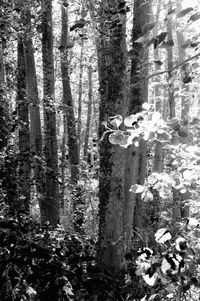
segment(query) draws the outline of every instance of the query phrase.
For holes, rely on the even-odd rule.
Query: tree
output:
[[[48,220],[52,224],[56,224],[59,220],[60,201],[59,197],[58,174],[58,162],[57,147],[56,124],[56,114],[54,104],[54,71],[53,48],[53,39],[52,16],[52,1],[46,0],[41,0],[42,8],[42,50],[43,72],[43,81],[44,115],[44,145],[44,152],[45,156],[46,166],[45,191],[46,189],[45,201],[41,203],[41,210],[44,214],[42,219]]]
[[[84,151],[83,156],[85,160],[87,160],[88,154],[88,144],[89,142],[90,126],[92,114],[92,69],[91,62],[88,67],[88,103],[87,118],[85,134],[84,149]]]
[[[73,222],[75,231],[79,232],[83,232],[83,224],[84,220],[83,211],[83,200],[82,200],[80,187],[78,186],[79,172],[79,152],[77,135],[75,123],[74,109],[72,96],[69,76],[68,53],[68,24],[67,1],[63,0],[61,9],[62,17],[61,45],[60,49],[61,51],[61,71],[63,91],[64,118],[64,122],[66,121],[67,136],[68,146],[69,161],[70,165],[71,178],[71,182],[73,206],[73,215],[74,213]]]
[[[33,169],[35,178],[35,182],[40,209],[41,213],[41,218],[43,222],[45,219],[45,203],[43,204],[45,201],[45,186],[43,165],[43,161],[42,156],[43,156],[42,147],[42,136],[40,110],[40,104],[38,92],[38,88],[36,71],[35,64],[34,50],[32,38],[33,34],[33,30],[31,24],[31,9],[27,4],[22,10],[23,15],[22,20],[24,28],[24,35],[23,39],[26,74],[26,83],[27,97],[29,105],[30,119],[30,150],[33,161]]]
[[[134,1],[134,12],[132,33],[133,47],[132,45],[133,56],[131,60],[130,95],[130,102],[128,114],[135,114],[141,111],[143,103],[148,101],[148,80],[143,79],[148,73],[148,50],[147,46],[137,42],[137,39],[144,35],[147,36],[149,31],[144,32],[144,25],[149,23],[150,2],[143,1],[142,6],[140,1]],[[130,191],[131,186],[135,184],[143,184],[146,174],[146,161],[147,147],[146,142],[141,140],[137,148],[134,144],[128,147],[126,157],[125,180],[125,194],[124,217],[124,224],[127,242],[126,243],[127,249],[128,251],[131,245],[132,229],[133,225],[136,230],[142,228],[142,202],[140,198]]]
[[[98,250],[98,261],[100,266],[116,273],[122,267],[124,251],[123,246],[123,214],[124,192],[124,178],[125,150],[117,145],[113,145],[109,142],[108,137],[105,136],[100,143],[99,149],[100,155],[99,195],[99,227]],[[99,31],[100,31],[98,52],[99,64],[100,96],[99,137],[102,137],[104,129],[102,122],[109,121],[109,117],[114,116],[118,114],[125,115],[127,101],[126,88],[126,51],[125,28],[126,16],[120,12],[120,1],[103,0],[100,4],[100,18]]]
[[[30,142],[29,123],[28,104],[28,100],[26,96],[26,76],[24,54],[24,48],[22,40],[22,37],[19,36],[18,41],[18,67],[17,72],[18,70],[17,83],[17,99],[19,128],[19,163],[18,178],[19,176],[18,182],[19,198],[17,203],[16,210],[22,210],[29,214],[30,208]]]

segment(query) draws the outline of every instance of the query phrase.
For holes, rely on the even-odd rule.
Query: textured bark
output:
[[[26,73],[26,82],[27,96],[29,105],[30,119],[30,149],[33,160],[33,169],[35,178],[35,182],[40,209],[41,219],[43,222],[45,219],[45,202],[43,205],[45,190],[44,171],[42,165],[42,139],[41,128],[40,107],[40,103],[38,93],[37,79],[36,72],[35,64],[34,51],[32,39],[31,16],[30,8],[26,7],[23,12],[23,22],[25,30],[24,35],[24,50]]]
[[[175,105],[174,94],[173,77],[172,79],[173,74],[169,71],[168,73],[169,89],[168,99],[169,105],[169,117],[170,119],[176,117]],[[179,191],[174,189],[173,191],[173,195],[172,214],[172,224],[173,224],[179,220],[180,220],[181,216],[180,199],[180,195]],[[168,70],[171,70],[173,67],[173,49],[172,47],[168,47],[167,52],[167,60]],[[173,40],[173,33],[171,19],[169,18],[167,25],[168,38],[169,40]],[[169,9],[167,10],[171,11],[172,7],[172,3],[170,0],[169,5]],[[177,143],[176,138],[174,138],[172,142],[173,144]]]
[[[90,131],[90,126],[92,114],[92,68],[91,63],[88,67],[88,103],[87,118],[85,134],[84,148],[84,152],[83,156],[85,160],[87,160],[88,152],[89,135]]]
[[[123,216],[124,194],[124,177],[125,151],[122,147],[110,144],[107,135],[100,143],[100,158],[99,193],[99,234],[98,262],[101,268],[105,268],[113,272],[113,276],[122,267],[123,263],[124,248],[123,243]],[[112,18],[112,12],[117,10],[121,1],[117,0],[102,0],[100,10],[100,23],[99,27],[100,33],[98,52],[99,61],[100,99],[99,137],[101,137],[105,129],[101,122],[108,120],[109,117],[118,114],[124,116],[126,108],[126,51],[125,28],[125,23],[126,17],[122,14],[117,14],[115,19]]]
[[[78,103],[78,118],[77,135],[78,145],[79,159],[80,161],[81,144],[81,136],[82,118],[82,87],[83,69],[83,53],[84,41],[85,40],[81,39],[81,46],[80,61],[80,65],[79,82],[79,86]]]
[[[169,112],[169,117],[170,119],[174,117],[175,117],[175,109],[174,90],[173,81],[172,77],[173,75],[171,71],[169,71],[168,74],[168,87],[169,85],[168,92],[169,90],[168,94]],[[171,70],[173,67],[173,47],[168,47],[167,50],[167,66],[168,70]],[[169,18],[167,22],[167,26],[168,40],[173,40],[172,23],[171,19]],[[169,4],[169,8],[168,11],[171,11],[172,7],[172,4],[170,0]]]
[[[163,152],[162,143],[158,141],[156,141],[155,149],[154,151],[153,170],[155,172],[162,172],[163,170]],[[159,86],[159,81],[158,84],[155,88],[154,92],[155,98],[155,110],[161,113],[161,115],[163,110],[162,105],[163,105],[160,99],[158,98],[161,96],[161,92]],[[154,36],[157,36],[158,34],[158,29],[159,19],[161,8],[161,1],[158,1],[157,6],[156,18],[155,19],[156,25],[154,28]],[[156,47],[156,49],[154,49],[154,61],[158,60],[159,58],[159,47]],[[155,65],[155,72],[157,72],[159,68],[159,67],[156,63]]]
[[[67,5],[62,5],[61,9],[62,13],[62,21],[61,44],[61,70],[63,90],[63,97],[64,113],[66,117],[67,128],[68,150],[69,157],[71,176],[71,183],[73,190],[72,194],[73,208],[73,222],[75,231],[81,233],[83,232],[84,217],[83,210],[84,203],[81,194],[81,189],[78,184],[79,174],[79,157],[78,142],[76,130],[75,123],[74,109],[69,76],[68,55],[68,51],[67,47],[68,41],[68,20]],[[67,4],[67,1],[63,0],[63,4]]]
[[[184,64],[181,69],[182,83],[182,89],[186,95],[182,95],[181,98],[181,118],[184,123],[185,120],[187,124],[188,121],[189,115],[189,97],[187,97],[189,90],[189,85],[184,83],[184,80],[186,80],[188,75],[187,70],[185,70],[187,67],[187,63],[184,67]],[[184,48],[181,46],[183,45],[185,41],[183,33],[180,29],[179,31],[176,31],[177,41],[178,46],[178,50],[179,62],[184,62],[184,61],[186,58],[186,52]],[[177,6],[177,14],[182,10],[181,6],[181,2],[180,0],[176,2]],[[182,143],[188,143],[188,137],[181,139]],[[186,124],[185,129],[188,133],[188,127]]]
[[[75,124],[75,120],[73,102],[70,84],[69,74],[68,57],[67,42],[68,44],[68,21],[67,8],[62,4],[62,20],[61,49],[61,69],[63,89],[63,103],[67,121],[68,141],[69,153],[69,157],[71,173],[71,178],[72,182],[77,183],[78,175],[79,156],[78,153],[78,143],[76,129]],[[62,2],[65,3],[66,1]]]
[[[2,41],[0,38],[0,150],[4,147],[6,146],[9,132],[8,125],[8,106],[6,98],[6,89],[5,76],[4,67],[3,48]]]
[[[129,249],[131,245],[132,229],[133,225],[136,230],[142,227],[142,201],[136,195],[129,191],[132,185],[137,184],[143,184],[146,173],[146,156],[147,146],[145,141],[141,141],[138,148],[133,145],[129,146],[127,150],[126,157],[125,180],[125,193],[124,216],[124,230],[126,234],[126,248]],[[148,101],[148,82],[145,80],[141,80],[148,74],[148,52],[147,48],[141,44],[133,42],[133,55],[131,62],[131,74],[130,85],[131,83],[130,99],[129,114],[134,114],[140,111],[143,103]],[[143,1],[143,2],[136,0],[134,3],[134,11],[132,35],[133,41],[134,41],[143,35],[142,29],[145,24],[149,22],[150,3]]]
[[[58,223],[59,217],[60,202],[59,199],[59,190],[57,178],[58,174],[58,161],[57,148],[56,125],[56,115],[54,105],[54,72],[53,49],[53,40],[52,17],[52,0],[42,0],[42,49],[43,71],[43,87],[44,107],[45,137],[44,142],[45,144],[44,151],[46,163],[46,175],[45,179],[46,183],[46,191],[45,202],[42,202],[42,207],[41,209],[44,214],[44,218],[52,224]]]
[[[28,104],[28,100],[26,96],[26,76],[24,54],[24,49],[23,45],[22,38],[18,38],[18,63],[17,72],[18,70],[17,77],[17,95],[16,99],[18,115],[19,135],[19,155],[18,178],[18,184],[19,196],[16,202],[16,210],[24,211],[29,214],[30,208],[30,142],[29,125]]]

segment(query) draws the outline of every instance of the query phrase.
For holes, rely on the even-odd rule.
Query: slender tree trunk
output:
[[[45,204],[41,203],[45,201],[45,186],[43,166],[42,159],[42,137],[41,130],[40,107],[40,103],[38,93],[37,78],[36,73],[34,53],[32,38],[31,18],[31,14],[29,8],[26,8],[24,12],[24,17],[23,22],[25,27],[24,42],[24,50],[26,73],[26,80],[27,96],[29,105],[30,119],[30,149],[33,160],[33,169],[35,178],[35,182],[40,209],[41,219],[43,222],[45,219]]]
[[[122,267],[123,263],[124,248],[123,241],[123,220],[124,186],[124,177],[125,151],[121,146],[112,145],[106,136],[100,144],[100,167],[99,190],[99,235],[98,262],[101,267],[113,271],[113,276]],[[98,50],[99,64],[99,70],[101,101],[100,99],[99,135],[101,138],[105,129],[101,122],[108,120],[109,117],[118,114],[124,116],[126,108],[126,53],[125,27],[126,17],[122,14],[118,14],[116,19],[112,20],[110,26],[108,21],[112,19],[112,12],[118,9],[120,2],[119,0],[102,0],[100,10],[100,37]]]
[[[17,98],[16,98],[18,114],[19,136],[19,157],[18,178],[19,176],[18,183],[18,187],[20,195],[16,203],[16,210],[24,211],[29,214],[30,208],[30,142],[29,125],[28,104],[28,100],[26,96],[26,76],[24,54],[24,49],[23,45],[22,38],[18,38],[18,65],[17,88]]]
[[[77,135],[76,131],[75,122],[74,110],[69,77],[68,54],[67,46],[68,34],[68,21],[67,8],[62,4],[62,23],[61,46],[62,44],[61,51],[61,69],[63,88],[63,100],[64,108],[67,118],[68,143],[69,151],[69,157],[71,173],[71,178],[72,182],[77,183],[79,173],[78,168],[79,164],[78,145]],[[65,0],[62,3],[67,3]]]
[[[142,29],[145,24],[149,22],[150,3],[143,2],[136,0],[134,3],[134,14],[132,35],[133,43],[133,49],[134,55],[131,62],[131,76],[130,83],[132,86],[130,93],[130,99],[129,114],[134,114],[140,111],[143,103],[148,101],[148,82],[145,80],[141,80],[141,78],[148,73],[148,51],[146,47],[138,43],[134,43],[142,34]],[[145,141],[140,141],[138,149],[133,145],[129,146],[127,150],[126,157],[125,180],[125,193],[124,216],[124,230],[126,234],[126,246],[128,252],[131,246],[132,231],[132,227],[141,229],[142,225],[142,202],[136,195],[129,191],[132,185],[137,184],[143,184],[146,173],[146,156],[147,146]]]
[[[80,65],[79,82],[79,86],[78,103],[78,118],[77,135],[78,145],[79,159],[80,161],[81,144],[81,136],[82,118],[82,86],[83,68],[83,53],[84,41],[85,40],[81,39],[81,48],[80,61]]]
[[[44,108],[45,144],[44,151],[46,162],[46,195],[45,204],[43,201],[41,210],[44,214],[44,218],[52,224],[56,224],[59,220],[59,213],[60,207],[59,194],[59,190],[57,178],[58,174],[58,161],[57,148],[56,125],[56,115],[54,105],[54,71],[53,48],[53,40],[52,17],[52,0],[42,0],[42,49],[43,71],[43,86]]]
[[[69,74],[68,57],[67,40],[68,42],[68,26],[67,1],[63,0],[63,3],[61,8],[62,14],[62,22],[61,45],[61,69],[63,89],[63,100],[64,108],[66,116],[68,136],[68,149],[70,166],[71,174],[71,183],[73,190],[72,194],[74,214],[73,219],[75,232],[83,233],[83,228],[84,218],[83,209],[84,203],[81,194],[81,189],[78,185],[79,173],[79,157],[78,142],[76,130],[75,121],[73,102],[70,84]]]
[[[168,92],[169,90],[168,94],[169,112],[169,117],[170,119],[174,117],[175,117],[175,107],[174,92],[174,88],[172,76],[173,76],[172,72],[169,71],[168,74],[168,83],[169,85]],[[173,67],[173,47],[168,47],[167,50],[167,66],[168,70],[171,70]],[[167,22],[167,26],[168,40],[173,40],[172,23],[170,17]],[[170,0],[169,4],[169,8],[168,10],[169,12],[172,8],[172,4]]]
[[[153,170],[155,172],[162,172],[163,170],[163,151],[162,144],[160,141],[156,141],[155,149],[154,151]],[[155,110],[161,113],[162,115],[162,105],[161,100],[159,97],[161,96],[161,92],[159,86],[159,81],[158,84],[155,88]],[[157,36],[158,34],[158,29],[159,19],[161,8],[161,1],[158,0],[157,4],[157,8],[156,17],[154,21],[156,22],[156,26],[154,28],[154,36]],[[159,58],[159,47],[156,47],[156,49],[154,49],[154,61],[158,60]],[[155,71],[158,71],[159,67],[156,63],[155,66]]]
[[[183,65],[181,69],[182,73],[182,87],[183,93],[186,93],[186,95],[182,95],[181,100],[181,118],[183,122],[187,122],[185,128],[188,133],[188,128],[189,110],[189,99],[187,95],[188,95],[189,89],[189,85],[184,83],[184,81],[186,78],[187,70],[184,70],[188,67],[185,65],[186,66]],[[179,31],[176,31],[177,38],[178,50],[179,62],[183,62],[186,58],[186,52],[184,48],[181,46],[183,45],[185,41],[183,33],[181,30],[177,30]],[[181,10],[181,0],[177,1],[177,15]],[[188,137],[181,139],[183,143],[187,143],[188,141]]]
[[[5,73],[4,68],[3,49],[2,41],[0,38],[0,129],[1,127],[0,134],[0,150],[4,147],[6,146],[8,137],[9,130],[8,127],[8,106],[6,98],[6,92]]]
[[[89,135],[90,131],[90,126],[92,114],[92,68],[91,64],[89,64],[88,69],[88,105],[87,118],[85,134],[84,149],[84,160],[87,160],[88,152]]]
[[[170,71],[168,72],[169,90],[168,98],[169,106],[169,117],[170,119],[175,117],[176,115],[175,107],[174,90],[173,79],[173,75]],[[172,214],[172,224],[177,221],[180,220],[181,216],[180,201],[180,195],[179,191],[174,189],[173,191],[173,195]],[[168,70],[170,70],[173,68],[173,49],[172,47],[168,47],[167,52],[167,58]],[[169,18],[167,25],[168,38],[169,40],[173,40],[173,33],[171,19]],[[167,10],[171,11],[172,7],[172,3],[170,0],[169,5],[169,9]],[[177,143],[176,139],[175,137],[173,142],[172,140],[172,143]]]

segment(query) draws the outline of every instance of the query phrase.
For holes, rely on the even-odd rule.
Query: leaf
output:
[[[136,43],[144,43],[146,40],[147,39],[143,36],[134,41]]]
[[[158,44],[161,44],[165,39],[168,33],[167,32],[163,32],[161,33],[157,36]]]
[[[196,21],[200,19],[200,13],[198,12],[190,16],[190,17],[188,21],[188,22],[191,21]]]
[[[181,18],[185,16],[192,11],[193,11],[193,8],[192,7],[188,7],[188,8],[182,10],[177,14],[177,18]]]
[[[153,194],[148,190],[145,195],[143,199],[144,199],[145,202],[148,202],[153,201],[154,197],[153,199]]]
[[[28,286],[26,290],[26,292],[29,296],[33,296],[37,294],[37,292],[30,286]]]
[[[158,273],[155,273],[151,276],[147,274],[148,275],[143,275],[143,278],[146,283],[150,286],[154,286],[157,281],[158,277]]]
[[[136,123],[138,118],[138,114],[133,114],[129,116],[127,116],[124,120],[124,125],[127,127],[131,127],[135,124],[133,123]]]
[[[151,295],[148,300],[149,301],[150,301],[154,300],[156,296],[158,296],[157,292],[156,294]]]
[[[162,48],[166,48],[174,46],[174,41],[173,40],[169,40],[167,41],[162,43],[159,47]]]
[[[151,109],[152,105],[150,103],[146,102],[142,104],[142,108],[145,110],[149,111]]]
[[[168,14],[169,15],[170,15],[176,12],[176,9],[173,9],[169,11]]]
[[[149,31],[153,29],[156,24],[156,22],[150,22],[152,23],[147,23],[143,26],[142,31],[144,34],[148,33]]]
[[[159,60],[155,60],[154,63],[159,66],[160,66],[164,63]]]
[[[191,121],[191,125],[197,125],[200,121],[200,119],[196,117],[197,118],[195,118]]]
[[[144,190],[144,186],[136,184],[132,185],[129,191],[135,193],[142,193]]]
[[[179,137],[185,138],[189,136],[188,135],[186,131],[181,130],[179,131],[178,132]]]
[[[168,141],[172,138],[170,134],[166,131],[162,130],[158,130],[156,133],[156,139],[161,142],[163,142],[163,143]]]
[[[114,145],[120,144],[118,145],[125,145],[123,144],[127,143],[127,139],[128,139],[127,135],[125,135],[121,132],[117,131],[109,135],[109,142]]]
[[[121,115],[117,115],[115,116],[109,117],[109,119],[108,119],[110,123],[111,124],[117,128],[119,128],[119,127],[121,124],[123,120],[122,116]]]
[[[155,240],[159,243],[162,243],[160,244],[164,243],[172,238],[172,237],[169,231],[165,228],[161,228],[158,230],[157,231],[154,236],[155,236]]]
[[[156,175],[158,174],[155,173],[153,173],[149,175],[148,178],[148,182],[150,185],[154,185],[158,180]]]
[[[169,126],[174,130],[176,130],[178,126],[178,129],[180,129],[180,120],[177,118],[175,117],[167,121],[167,125]]]

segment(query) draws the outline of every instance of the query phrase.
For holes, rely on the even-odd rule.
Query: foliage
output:
[[[93,268],[94,264],[94,242],[86,237],[82,239],[77,236],[71,236],[66,234],[63,228],[59,225],[54,229],[47,223],[42,227],[32,219],[24,215],[20,215],[19,217],[1,216],[0,223],[0,236],[1,240],[0,249],[0,268],[1,272],[0,279],[1,285],[0,294],[2,300],[79,300],[77,296],[83,294],[82,290],[84,285],[85,277],[87,274],[88,265]]]

